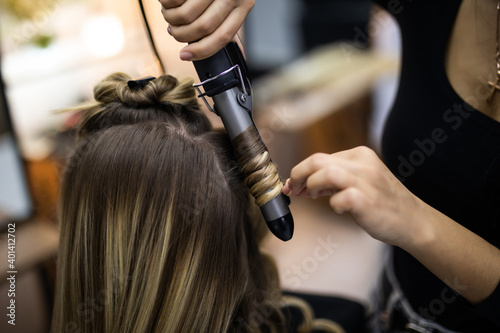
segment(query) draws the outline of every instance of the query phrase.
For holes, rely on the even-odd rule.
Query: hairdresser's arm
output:
[[[197,60],[209,57],[226,45],[237,33],[254,4],[254,0],[159,0],[162,6],[162,13],[165,19],[169,24],[169,32],[178,42],[196,42],[188,45],[181,50],[180,57],[183,60]]]
[[[373,151],[365,147],[360,147],[331,155],[323,154],[314,154],[293,168],[291,175],[283,190],[284,194],[309,196],[313,198],[326,195],[331,196],[329,201],[332,208],[337,213],[350,212],[358,224],[373,237],[386,243],[398,246],[411,254],[437,276],[473,304],[477,304],[484,300],[494,291],[500,280],[500,250],[483,239],[428,205],[408,191],[381,161]]]

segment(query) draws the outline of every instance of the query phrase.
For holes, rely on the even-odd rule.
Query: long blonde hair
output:
[[[94,92],[96,102],[85,107],[78,128],[78,143],[75,152],[68,162],[62,180],[59,213],[61,236],[52,332],[159,332],[260,332],[264,327],[271,332],[285,332],[286,320],[281,309],[286,303],[279,290],[278,274],[273,259],[259,251],[259,243],[266,233],[265,225],[255,204],[250,196],[228,138],[224,131],[212,129],[208,120],[199,109],[191,80],[181,81],[167,75],[155,79],[142,88],[132,89],[127,86],[128,76],[119,72],[108,77],[96,86]],[[312,329],[311,316],[305,316],[304,332]]]

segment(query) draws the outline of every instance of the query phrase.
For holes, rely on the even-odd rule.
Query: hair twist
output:
[[[171,75],[163,75],[149,82],[143,87],[129,88],[128,82],[132,78],[126,73],[115,73],[108,76],[97,84],[94,88],[94,102],[86,103],[62,111],[82,111],[81,118],[77,128],[78,138],[82,138],[103,129],[118,125],[133,124],[149,121],[164,121],[168,123],[177,123],[188,132],[199,133],[208,131],[212,128],[208,119],[204,117],[198,103],[195,89],[192,85],[193,80],[188,78],[179,80]]]
[[[163,75],[151,81],[143,87],[139,88],[129,89],[127,82],[132,78],[124,73],[114,73],[109,76],[96,85],[94,89],[94,97],[97,102],[104,103],[109,103],[117,101],[129,106],[138,108],[143,107],[149,107],[153,105],[171,103],[185,105],[197,105],[197,102],[195,90],[192,86],[194,80],[190,79],[177,80],[175,77],[168,75]]]
[[[279,177],[276,165],[272,161],[266,148],[256,128],[251,126],[236,137],[233,141],[236,157],[241,166],[242,172],[245,178],[245,183],[248,187],[252,195],[255,199],[256,204],[260,207],[279,195],[281,192],[283,185]]]

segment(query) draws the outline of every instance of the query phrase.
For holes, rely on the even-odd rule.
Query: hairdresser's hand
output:
[[[169,32],[178,42],[189,42],[198,41],[183,48],[180,53],[181,60],[198,60],[206,58],[214,54],[232,40],[243,23],[246,17],[254,5],[254,0],[159,0],[162,5],[162,13],[165,19],[169,24]]]
[[[330,205],[337,213],[350,212],[358,224],[373,237],[384,242],[401,247],[414,257],[439,278],[453,288],[474,305],[483,302],[495,289],[499,282],[500,272],[500,250],[477,235],[423,202],[406,189],[392,174],[372,150],[365,147],[357,148],[331,155],[323,154],[315,154],[305,160],[292,169],[291,177],[283,188],[283,193],[291,195],[303,195],[315,198],[322,195],[330,195]]]
[[[426,220],[425,216],[432,208],[424,203],[403,186],[401,182],[396,178],[371,149],[364,147],[360,147],[330,155],[318,153],[311,156],[300,163],[292,169],[291,176],[283,188],[283,192],[288,195],[308,196],[314,198],[321,196],[330,196],[330,205],[336,213],[350,212],[358,224],[373,237],[381,241],[395,245],[408,245],[422,235],[425,230],[421,222]]]

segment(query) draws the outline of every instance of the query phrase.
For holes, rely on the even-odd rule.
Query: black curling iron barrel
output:
[[[258,133],[252,117],[251,85],[247,73],[246,63],[237,44],[232,42],[209,58],[193,62],[201,82],[195,86],[208,108],[220,117],[229,136],[230,140],[234,143],[235,138],[245,131],[254,130]],[[259,206],[269,228],[273,234],[281,240],[286,241],[292,238],[294,226],[293,219],[289,207],[290,199],[280,191],[276,196]],[[214,105],[213,109],[206,100],[205,96],[213,97]],[[273,188],[269,188],[268,193],[276,190]],[[199,89],[203,86],[204,92]],[[277,171],[275,176],[279,179]]]

